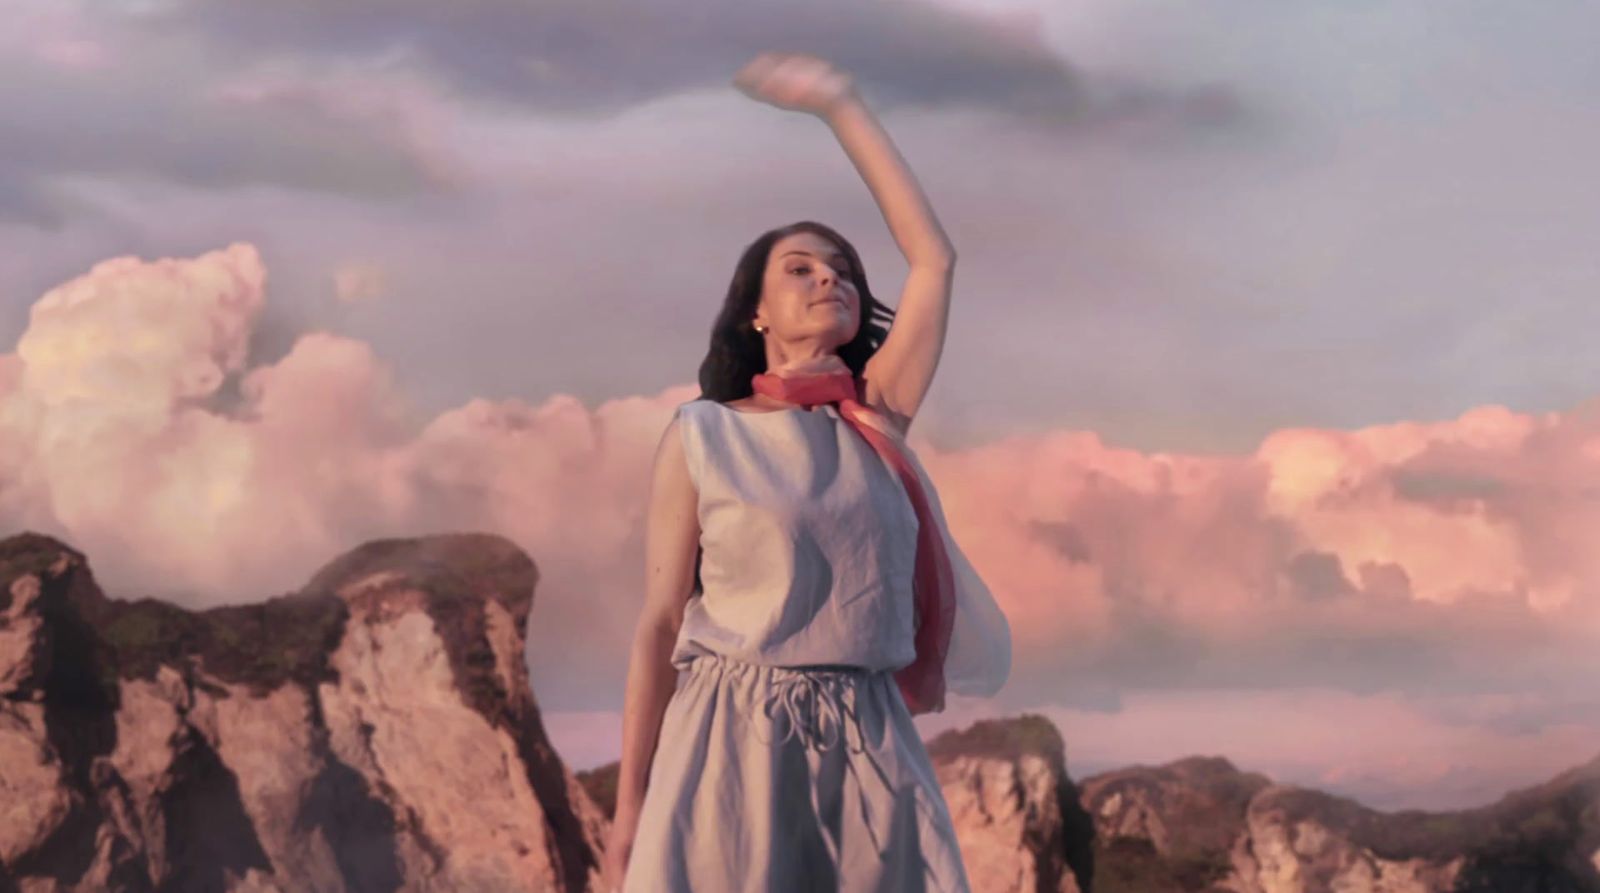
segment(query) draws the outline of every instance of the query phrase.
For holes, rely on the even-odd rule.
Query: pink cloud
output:
[[[0,37],[0,52],[11,50],[32,58],[51,68],[73,72],[93,72],[105,69],[116,63],[116,56],[101,34],[101,29],[74,4],[57,3],[46,0],[13,0],[7,6],[7,30]]]
[[[325,332],[308,333],[274,364],[244,369],[244,349],[265,298],[265,271],[255,248],[240,244],[190,260],[115,258],[52,290],[38,301],[15,354],[0,360],[6,466],[0,496],[0,518],[10,528],[32,527],[59,533],[90,553],[111,590],[126,595],[155,592],[195,606],[259,597],[299,586],[320,563],[365,538],[440,529],[493,529],[514,538],[550,567],[616,566],[615,555],[634,534],[652,449],[674,405],[694,395],[679,387],[657,398],[628,399],[593,410],[560,396],[537,408],[518,401],[476,400],[432,419],[418,418],[368,344]],[[243,405],[226,411],[215,406],[217,393],[228,376],[239,376]],[[610,592],[631,584],[626,573],[612,573]]]
[[[1341,784],[1370,776],[1414,790],[1450,783],[1455,767],[1483,765],[1503,778],[1570,758],[1595,727],[1583,699],[1508,704],[1480,690],[1538,692],[1543,680],[1593,678],[1600,641],[1600,567],[1585,533],[1600,529],[1600,400],[1564,412],[1530,415],[1488,405],[1439,422],[1399,422],[1349,431],[1286,429],[1271,434],[1249,455],[1197,456],[1112,448],[1091,431],[1005,437],[972,449],[942,452],[912,433],[959,539],[1013,621],[1019,668],[1011,704],[1063,704],[1057,715],[1082,754],[1104,760],[1171,759],[1195,749],[1226,753],[1243,765]],[[308,332],[276,363],[248,367],[247,346],[266,299],[267,273],[255,248],[240,243],[190,259],[113,258],[40,297],[13,354],[0,355],[0,525],[53,532],[85,550],[113,595],[161,595],[195,607],[258,598],[297,588],[327,559],[366,539],[449,530],[496,530],[534,555],[543,575],[531,630],[536,682],[597,705],[616,700],[642,581],[641,528],[651,455],[673,407],[699,393],[688,383],[590,406],[563,394],[541,402],[477,399],[428,419],[417,412],[367,343],[328,332]],[[1362,733],[1398,730],[1420,743],[1410,764],[1403,749],[1363,750]],[[1407,685],[1446,682],[1463,694],[1406,702]],[[1060,695],[1103,694],[1095,711]],[[1214,690],[1203,695],[1159,691],[1189,683]],[[239,381],[237,407],[221,398],[227,380]],[[963,704],[974,717],[1000,706]]]
[[[1255,617],[1251,636],[1267,632],[1258,622],[1273,614],[1326,613],[1347,598],[1376,617],[1398,601],[1473,608],[1484,595],[1541,615],[1593,622],[1600,597],[1600,567],[1582,532],[1600,529],[1600,416],[1595,400],[1569,412],[1525,416],[1497,406],[1475,408],[1456,419],[1429,423],[1403,422],[1349,431],[1288,429],[1273,433],[1249,456],[1188,456],[1110,448],[1090,432],[1007,439],[949,456],[921,449],[952,513],[952,525],[1020,627],[1019,635],[1036,645],[1094,639],[1106,634],[1113,602],[1133,602],[1186,626],[1229,638]]]

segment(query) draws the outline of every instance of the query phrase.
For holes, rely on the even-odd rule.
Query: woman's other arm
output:
[[[677,673],[669,660],[693,584],[694,567],[700,535],[696,492],[687,467],[679,418],[671,421],[657,447],[648,499],[645,546],[646,579],[645,602],[635,628],[624,697],[621,755],[615,813],[606,855],[611,877],[620,887],[631,847],[666,706],[674,693]]]

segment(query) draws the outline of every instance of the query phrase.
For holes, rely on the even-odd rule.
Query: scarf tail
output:
[[[912,715],[944,710],[946,692],[945,661],[949,653],[955,617],[955,602],[952,573],[937,532],[930,524],[923,524],[933,536],[919,533],[917,569],[914,588],[917,611],[916,656],[912,663],[897,671],[894,677]]]
[[[919,522],[914,570],[913,597],[917,618],[915,635],[916,655],[912,663],[895,672],[895,679],[910,712],[914,715],[944,710],[946,689],[945,664],[949,652],[956,616],[956,599],[954,573],[939,528],[920,480],[907,458],[891,439],[862,418],[870,410],[856,401],[840,401],[846,417],[875,449],[901,480]]]

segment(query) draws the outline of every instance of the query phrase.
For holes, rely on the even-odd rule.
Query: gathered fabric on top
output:
[[[689,598],[671,660],[680,669],[707,652],[767,666],[851,666],[874,670],[897,670],[915,660],[915,608],[911,599],[918,521],[906,494],[874,451],[831,406],[763,412],[743,412],[704,398],[680,405],[676,411],[690,473],[699,495],[698,516],[701,532],[701,590]]]
[[[864,384],[835,353],[802,360],[751,377],[754,392],[804,406],[833,405],[863,440],[869,444],[899,480],[919,521],[912,592],[915,609],[915,659],[895,674],[896,682],[912,714],[944,710],[946,689],[945,666],[957,613],[956,579],[939,520],[935,518],[924,481],[909,455],[911,450],[887,420],[863,399]]]

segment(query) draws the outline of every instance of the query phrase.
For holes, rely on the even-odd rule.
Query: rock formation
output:
[[[538,574],[528,556],[498,536],[458,535],[371,542],[331,562],[300,591],[258,604],[189,612],[155,600],[108,600],[96,585],[82,554],[48,537],[24,533],[0,545],[0,891],[428,891],[600,890],[599,853],[606,821],[549,746],[523,665],[524,630]]]
[[[440,891],[601,891],[601,849],[615,790],[616,764],[572,775],[547,741],[521,656],[538,573],[526,554],[496,535],[454,535],[370,542],[329,563],[302,590],[261,603],[190,612],[156,600],[110,600],[98,589],[83,555],[50,537],[26,534],[0,541],[0,893],[116,891]],[[1060,733],[1043,717],[1025,715],[945,733],[926,743],[958,829],[975,893],[1323,893],[1593,893],[1600,890],[1600,758],[1476,810],[1382,813],[1322,792],[1280,784],[1210,756],[1071,779]]]
[[[1155,767],[1135,766],[1089,776],[1075,783],[1067,774],[1064,744],[1055,727],[1042,717],[1026,715],[941,734],[926,744],[952,812],[975,893],[1480,893],[1595,893],[1600,890],[1600,757],[1533,788],[1513,792],[1494,804],[1470,810],[1380,812],[1322,792],[1275,783],[1261,774],[1240,771],[1221,757],[1190,757]],[[613,763],[577,774],[602,809],[610,812],[617,765]]]
[[[940,735],[927,745],[959,835],[964,859],[974,890],[1003,893],[1079,893],[1093,888],[1092,822],[1079,803],[1080,795],[1066,771],[1064,744],[1056,728],[1043,717],[1026,715],[1014,720],[980,722],[969,728]]]
[[[1132,767],[1092,776],[1081,783],[1083,809],[1094,819],[1096,876],[1120,889],[1220,891],[1235,893],[1313,893],[1317,891],[1369,891],[1373,893],[1516,893],[1537,891],[1600,892],[1600,757],[1539,786],[1511,793],[1494,804],[1469,810],[1380,812],[1323,792],[1273,783],[1262,775],[1240,772],[1224,759],[1192,757],[1157,767]]]

